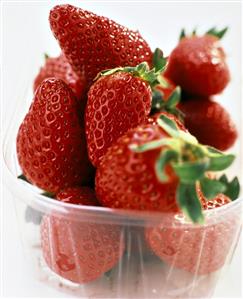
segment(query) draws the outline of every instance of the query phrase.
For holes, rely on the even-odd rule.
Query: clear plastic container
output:
[[[99,207],[77,206],[58,202],[50,198],[43,196],[37,188],[16,178],[20,171],[16,157],[15,142],[18,125],[16,121],[9,130],[4,145],[4,154],[6,181],[14,199],[28,265],[34,276],[43,282],[75,296],[94,298],[211,298],[217,283],[224,271],[229,265],[239,238],[241,227],[242,198],[220,208],[205,212],[206,221],[203,226],[195,225],[186,222],[182,216],[158,213],[115,210]],[[100,246],[101,241],[103,252],[100,259],[91,256],[92,263],[87,266],[85,257],[80,254],[80,248],[85,246],[89,255],[94,247]],[[90,282],[80,283],[90,272],[100,277]],[[106,273],[96,273],[98,264],[103,262]]]
[[[25,30],[23,35],[34,40],[35,51],[26,43],[20,43],[22,51],[17,54],[14,46],[16,42],[8,46],[9,60],[14,62],[9,70],[6,82],[9,91],[12,87],[13,75],[21,77],[20,84],[21,88],[17,88],[14,104],[12,95],[8,92],[7,101],[17,106],[10,125],[7,131],[3,151],[6,182],[14,200],[26,259],[31,274],[44,283],[73,296],[95,298],[211,298],[218,281],[229,266],[239,239],[240,232],[243,201],[242,197],[228,205],[206,213],[206,223],[202,226],[195,226],[185,222],[181,216],[160,213],[113,210],[106,208],[66,205],[41,195],[39,189],[16,178],[21,172],[17,161],[15,145],[18,127],[28,109],[32,96],[31,87],[34,76],[41,64],[40,53],[50,51],[50,43],[56,44],[48,30],[47,19],[41,23],[40,28],[46,26],[45,38],[39,39],[39,32]],[[216,14],[219,7],[215,4],[208,9],[203,3],[199,6],[190,3],[191,14],[188,19],[188,3],[177,5],[176,11],[173,3],[154,3],[153,7],[150,2],[143,5],[145,16],[136,25],[143,33],[148,26],[147,36],[151,38],[152,47],[159,45],[168,52],[174,45],[174,39],[183,25],[190,29],[199,19],[198,11],[200,11],[200,21],[210,25],[214,15],[220,16],[222,24],[231,24],[232,32],[238,32],[236,24],[240,17],[231,11],[228,6],[224,9],[220,6],[220,13]],[[113,268],[92,282],[79,284],[64,278],[63,276],[71,277],[70,272],[74,272],[73,279],[82,276],[74,271],[80,263],[78,249],[80,240],[72,237],[74,229],[82,232],[94,226],[114,238],[117,250],[117,262]],[[232,73],[232,80],[220,101],[231,114],[239,130],[242,128],[242,114],[240,94],[240,48],[236,46],[239,39],[237,34],[231,34],[225,43],[229,52],[229,60]],[[45,225],[46,247],[54,258],[63,244],[52,237],[55,233],[55,224],[51,226],[53,218],[69,224],[70,230],[62,230],[63,234],[66,238],[66,244],[72,244],[72,249],[66,259],[61,274],[54,262],[48,257],[44,258],[41,243],[41,227]],[[126,2],[119,4],[114,4],[113,12],[120,16],[120,22],[128,26],[134,24],[134,9],[141,9],[137,16],[138,21],[142,11],[142,5],[134,5],[128,10]],[[24,12],[36,19],[40,16],[40,8],[45,9],[46,17],[51,7],[33,6],[32,9],[21,4],[21,8],[16,6],[17,14],[10,21],[16,20],[16,28],[22,23],[17,17],[22,17]],[[232,150],[238,156],[229,176],[242,174],[242,147],[239,140]],[[113,4],[109,3],[87,2],[85,6],[90,10],[97,9],[97,13],[109,16],[108,10]],[[163,34],[152,26],[151,19],[146,17],[150,13],[156,21],[156,28],[162,28],[171,23],[171,18],[177,11],[180,15],[170,28],[170,34]],[[23,67],[18,74],[15,66],[20,64],[21,60]],[[40,225],[41,218],[45,224]],[[153,253],[149,245],[155,249]],[[48,265],[52,265],[53,271]]]

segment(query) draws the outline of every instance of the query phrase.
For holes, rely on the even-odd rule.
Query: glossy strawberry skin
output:
[[[49,267],[54,272],[66,279],[79,284],[86,283],[99,278],[106,272],[115,266],[121,257],[124,251],[124,247],[123,236],[120,227],[116,225],[100,224],[95,223],[95,219],[89,219],[88,221],[84,219],[76,220],[78,219],[67,218],[63,215],[54,214],[56,216],[50,215],[44,216],[40,227],[41,235],[41,246],[44,259]],[[92,189],[80,187],[64,189],[61,193],[57,194],[57,199],[62,202],[80,205],[93,205],[96,201],[95,193]]]
[[[98,206],[99,202],[97,201],[96,196],[94,190],[88,187],[68,187],[61,191],[56,195],[56,198],[60,201],[67,203],[76,204],[80,205],[80,204],[84,205],[93,206]]]
[[[75,72],[79,75],[85,74],[88,85],[91,85],[93,80],[99,72],[108,69],[121,66],[135,66],[144,61],[150,62],[152,57],[152,53],[148,45],[138,32],[132,31],[122,26],[107,18],[98,16],[92,13],[70,5],[58,5],[53,8],[50,13],[49,19],[52,31],[59,43],[61,48]]]
[[[79,77],[72,69],[70,65],[67,60],[63,54],[59,56],[54,58],[48,57],[45,62],[45,64],[40,70],[34,81],[33,90],[35,91],[37,88],[42,82],[44,80],[48,78],[52,78],[52,77],[63,80],[66,84],[70,87],[77,98],[78,99],[80,99],[85,91],[86,86],[85,79],[84,77]]]
[[[46,191],[55,193],[66,187],[79,185],[86,183],[93,171],[92,167],[88,160],[84,128],[80,123],[80,118],[77,101],[71,90],[62,80],[56,79],[46,79],[41,84],[36,91],[32,104],[19,129],[17,137],[17,154],[20,166],[28,181]]]
[[[184,90],[190,94],[206,96],[217,94],[223,91],[230,79],[229,69],[226,63],[224,50],[220,47],[218,38],[210,35],[206,35],[201,37],[196,36],[183,38],[177,46],[172,52],[169,58],[168,66],[164,76],[166,76],[178,85]]]
[[[179,104],[179,109],[183,112],[185,116],[184,120],[186,128],[198,139],[200,143],[209,145],[223,151],[228,149],[234,144],[236,140],[238,135],[237,130],[229,114],[225,108],[218,103],[213,101],[209,99],[193,97],[193,98],[183,101]]]
[[[97,170],[95,180],[97,197],[101,204],[108,207],[115,208],[143,210],[151,210],[165,212],[177,212],[178,208],[176,201],[176,189],[178,184],[178,180],[171,168],[167,166],[166,171],[169,178],[168,182],[163,184],[159,182],[156,176],[154,166],[160,152],[160,148],[141,153],[136,153],[130,149],[130,145],[135,144],[140,145],[147,142],[164,138],[168,136],[161,128],[155,125],[143,125],[129,131],[117,140],[108,150],[101,162]]]
[[[85,118],[86,136],[88,148],[88,152],[90,160],[94,166],[98,166],[100,162],[107,150],[116,140],[130,129],[144,123],[151,109],[152,93],[151,89],[148,83],[139,78],[135,77],[131,74],[123,72],[119,72],[114,74],[102,77],[96,82],[91,87],[88,94],[88,100],[86,108]]]
[[[224,218],[217,223],[208,224],[205,226],[197,226],[187,225],[183,222],[177,222],[172,216],[164,217],[159,226],[147,228],[145,234],[147,242],[153,252],[164,261],[173,267],[182,269],[198,275],[204,275],[215,271],[221,268],[224,264],[228,254],[239,224],[239,217],[235,217],[232,215]],[[206,210],[211,210],[222,206],[231,202],[231,200],[226,196],[222,194],[217,195],[214,200],[206,201],[204,197],[199,193],[203,209]]]

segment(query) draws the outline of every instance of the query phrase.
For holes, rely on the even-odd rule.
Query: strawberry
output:
[[[51,10],[49,18],[51,28],[54,35],[58,41],[62,50],[75,72],[80,76],[85,75],[89,87],[93,80],[100,71],[120,66],[135,66],[142,62],[146,61],[150,64],[152,57],[152,53],[147,43],[137,31],[132,31],[125,27],[118,24],[110,19],[96,15],[92,13],[70,5],[57,5]]]
[[[42,82],[45,79],[53,77],[63,80],[72,90],[75,95],[79,100],[81,98],[85,90],[85,79],[82,77],[77,76],[77,75],[72,69],[70,65],[67,60],[63,54],[62,54],[57,57],[53,58],[51,58],[47,56],[46,59],[45,64],[40,70],[34,81],[33,89],[36,90],[37,88]]]
[[[85,116],[86,134],[89,158],[93,165],[97,166],[111,144],[130,129],[135,127],[140,124],[145,122],[148,115],[151,109],[152,93],[150,85],[153,80],[149,82],[150,78],[147,79],[146,75],[152,75],[146,64],[143,63],[134,68],[119,68],[103,73],[99,79],[95,82],[89,90]]]
[[[199,142],[212,146],[218,149],[223,151],[228,149],[234,144],[236,140],[238,135],[236,127],[231,118],[228,112],[220,104],[209,99],[201,98],[193,96],[191,99],[183,101],[179,103],[179,108],[184,114],[184,121],[185,125],[192,134],[196,136]]]
[[[213,171],[222,170],[229,166],[234,159],[234,155],[225,155],[215,149],[201,145],[197,141],[194,137],[187,132],[180,130],[172,118],[165,115],[161,115],[157,120],[157,124],[143,125],[129,131],[115,142],[107,151],[100,163],[96,173],[95,186],[98,199],[102,205],[114,208],[160,211],[163,212],[177,212],[181,210],[190,218],[195,222],[203,222],[203,216],[201,210],[201,205],[196,190],[196,185],[199,181],[203,186],[203,192],[207,193],[207,198],[210,198],[225,190],[224,184],[215,180],[208,179],[205,175],[207,171]]]
[[[179,43],[169,56],[168,66],[164,74],[170,79],[184,90],[190,94],[206,96],[217,94],[223,91],[230,79],[229,70],[226,61],[226,56],[223,49],[219,44],[219,40],[227,30],[217,31],[214,27],[203,36],[196,36],[195,33],[191,36],[187,36],[183,33]]]
[[[147,227],[145,234],[147,242],[150,247],[155,254],[170,265],[176,268],[180,268],[198,275],[204,275],[215,271],[219,269],[223,266],[228,255],[233,241],[237,233],[239,225],[239,215],[235,215],[232,212],[229,216],[222,218],[217,222],[210,222],[210,217],[206,226],[193,226],[187,223],[183,217],[177,217],[177,221],[172,216],[163,217],[159,226],[151,227]],[[210,210],[221,207],[231,202],[230,198],[223,194],[218,194],[214,199],[207,201],[201,192],[198,192],[204,210]]]
[[[96,198],[95,193],[91,188],[87,187],[69,187],[59,192],[56,196],[57,199],[63,202],[67,203],[76,204],[89,205],[93,206],[97,206],[100,204],[99,203]]]
[[[81,125],[77,101],[72,91],[62,80],[56,79],[45,79],[39,86],[36,91],[32,104],[19,129],[17,139],[17,156],[24,175],[28,181],[46,191],[55,193],[66,187],[78,185],[82,184],[89,180],[93,170],[88,160],[84,129]]]
[[[40,229],[41,235],[41,246],[44,259],[51,270],[64,278],[76,283],[85,283],[97,279],[116,265],[120,259],[124,251],[123,235],[120,227],[116,225],[105,224],[101,223],[97,224],[96,219],[82,217],[77,219],[69,217],[71,219],[65,218],[64,214],[56,214],[54,215],[46,215],[43,217]],[[94,205],[96,201],[95,193],[92,189],[79,187],[81,188],[68,188],[57,194],[57,200],[68,204],[83,205]]]

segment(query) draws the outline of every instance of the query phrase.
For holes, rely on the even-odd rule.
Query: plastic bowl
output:
[[[173,215],[160,213],[113,210],[107,208],[85,207],[64,204],[41,195],[39,189],[16,178],[21,172],[17,161],[15,145],[18,127],[28,109],[32,96],[32,92],[25,93],[31,86],[34,75],[34,69],[38,69],[41,62],[37,63],[37,57],[49,47],[50,42],[43,43],[36,39],[39,35],[34,31],[27,30],[30,26],[26,26],[25,36],[33,38],[37,50],[30,53],[28,43],[22,49],[22,54],[9,55],[9,59],[14,61],[13,68],[9,69],[7,82],[13,82],[12,77],[16,72],[16,66],[23,62],[23,69],[21,69],[21,90],[16,89],[15,110],[10,126],[7,131],[3,149],[5,181],[11,193],[14,200],[28,267],[33,276],[44,283],[69,294],[79,297],[102,298],[211,298],[218,281],[229,266],[239,239],[241,228],[241,220],[243,201],[242,197],[224,207],[205,213],[206,223],[202,226],[195,226],[184,221],[181,215]],[[77,283],[63,277],[70,277],[77,280],[81,275],[82,270],[76,271],[80,258],[79,253],[80,239],[72,237],[74,231],[82,232],[94,226],[105,232],[106,237],[113,236],[117,251],[117,262],[114,267],[96,280],[85,283]],[[177,11],[184,19],[180,22],[174,22],[170,29],[171,35],[175,37],[181,25],[191,26],[191,22],[195,23],[198,19],[198,10],[201,18],[205,23],[211,22],[210,13],[218,12],[218,5],[210,6],[210,10],[203,4],[194,6],[190,2],[191,14],[195,19],[188,18],[188,4],[176,4],[180,9],[175,10],[174,4],[167,3],[153,4],[149,2],[144,5],[143,11],[147,15],[153,15],[158,28],[162,28],[171,22],[171,16]],[[232,71],[232,82],[226,90],[226,96],[220,100],[231,114],[240,130],[242,122],[241,118],[240,83],[239,62],[241,54],[237,46],[238,35],[231,34],[226,44],[230,45],[229,58]],[[116,3],[113,9],[118,14],[121,8],[120,22],[130,26],[123,20],[128,21],[127,13],[132,12],[130,19],[133,25],[135,8],[141,10],[141,6],[134,5],[133,9],[127,9],[128,2],[120,5]],[[232,168],[232,174],[239,174],[242,170],[242,149],[239,142],[232,148],[238,157]],[[52,225],[53,218],[57,222],[69,223],[70,230],[61,231],[67,237],[58,242],[58,226]],[[93,10],[91,6],[95,9],[106,10],[104,14],[109,16],[108,10],[113,4],[96,3],[92,4],[87,2],[87,9]],[[39,18],[41,5],[35,8],[25,7],[21,4],[22,9],[28,13],[28,17]],[[224,12],[220,5],[220,12],[223,24],[230,22],[226,17],[237,21],[239,17],[228,13],[228,5]],[[155,46],[162,35],[161,30],[154,35],[155,31],[153,25],[147,35],[155,38],[150,40]],[[43,256],[41,241],[41,227],[45,228],[45,245],[50,255]],[[65,264],[58,268],[56,259],[58,252],[63,254]],[[151,26],[150,18],[140,17],[140,27]],[[165,34],[159,43],[165,43],[171,50],[170,36]],[[69,252],[60,252],[59,248],[64,249],[62,244],[73,244]],[[13,100],[9,91],[6,101]],[[237,32],[237,28],[234,22],[232,32]],[[19,12],[20,7],[15,8],[19,10],[14,19],[18,16],[23,16]],[[46,17],[51,7],[47,7],[45,11]],[[35,59],[30,59],[29,55],[35,53]],[[153,253],[148,244],[157,249]],[[16,23],[18,29],[20,23],[17,18]],[[186,246],[194,241],[192,246]],[[158,22],[165,19],[165,23]],[[15,49],[9,46],[8,50]],[[21,55],[26,57],[25,61]],[[24,46],[25,42],[19,45]]]
[[[239,238],[241,227],[241,212],[243,199],[241,198],[227,205],[205,213],[206,220],[204,225],[194,225],[185,221],[182,215],[163,214],[159,213],[116,210],[98,207],[77,206],[58,202],[41,194],[39,189],[16,178],[20,171],[16,157],[15,142],[18,125],[16,122],[8,133],[4,143],[4,154],[6,181],[14,200],[21,231],[23,243],[29,267],[35,277],[45,283],[79,297],[108,298],[211,298],[219,278],[230,263]],[[87,266],[85,257],[80,255],[80,247],[87,246],[87,254],[91,253],[93,246],[99,246],[100,242],[105,243],[105,252],[101,253],[101,259]],[[104,267],[108,272],[99,274],[96,267],[98,262],[105,263]],[[86,283],[84,277],[91,274],[99,278]],[[91,240],[84,239],[88,230]],[[115,248],[116,256],[111,252]],[[41,250],[45,245],[45,252]]]

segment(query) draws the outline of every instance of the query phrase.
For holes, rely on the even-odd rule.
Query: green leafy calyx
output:
[[[156,48],[153,55],[153,61],[152,59],[153,65],[153,66],[156,72],[162,72],[164,69],[167,63],[167,59],[165,58],[161,49],[157,48]]]
[[[101,77],[110,75],[114,74],[118,72],[122,72],[129,73],[136,77],[138,77],[146,81],[150,84],[151,88],[160,83],[158,77],[163,70],[164,67],[162,65],[161,69],[156,70],[155,68],[151,69],[150,70],[149,66],[147,62],[143,62],[141,63],[135,67],[120,67],[100,72],[95,79],[96,80]]]
[[[213,171],[220,171],[225,169],[231,165],[235,157],[230,154],[225,154],[213,148],[198,143],[197,139],[188,132],[180,130],[174,120],[162,114],[157,121],[158,125],[168,134],[168,137],[163,138],[146,143],[138,146],[136,145],[131,146],[132,151],[143,152],[155,149],[160,149],[160,153],[156,161],[155,168],[155,172],[158,179],[162,184],[170,181],[166,172],[168,165],[172,168],[179,180],[176,196],[177,202],[184,214],[195,223],[203,223],[203,215],[199,197],[197,193],[197,186],[200,185],[201,190],[206,199],[211,200],[219,193],[223,193],[227,195],[233,200],[237,198],[239,194],[239,183],[236,178],[229,183],[225,175],[218,180],[209,178],[206,172]]]
[[[209,29],[205,34],[206,35],[211,35],[217,37],[218,39],[222,39],[228,30],[228,27],[226,27],[222,29],[220,29],[220,30],[215,27],[213,27]],[[180,40],[181,40],[186,37],[195,36],[197,35],[196,28],[194,29],[190,35],[187,35],[184,28],[183,28],[180,34],[179,39]]]
[[[181,97],[181,88],[178,86],[175,88],[167,100],[164,99],[163,95],[159,89],[161,85],[161,84],[154,86],[153,91],[152,104],[151,113],[152,115],[159,112],[165,111],[176,116],[180,121],[184,121],[184,116],[183,112],[178,109],[177,106],[180,101]],[[160,78],[162,77],[161,75]]]
[[[51,57],[46,53],[44,53],[44,59],[46,60]]]
[[[233,201],[237,199],[239,197],[240,191],[240,186],[238,178],[236,177],[231,181],[230,182],[226,176],[227,175],[223,175],[219,178],[219,182],[221,182],[225,187],[225,189],[223,193],[227,196]]]
[[[218,39],[222,39],[228,30],[228,27],[222,28],[224,29],[219,30],[215,27],[213,27],[207,31],[206,34],[208,35],[212,35],[218,38]]]

